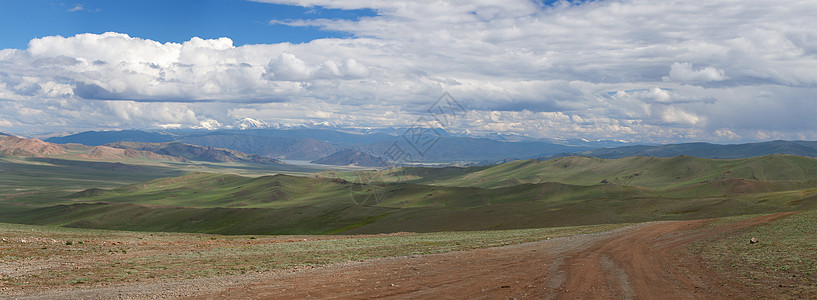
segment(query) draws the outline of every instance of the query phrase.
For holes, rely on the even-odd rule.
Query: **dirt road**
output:
[[[339,264],[308,270],[245,276],[238,276],[135,286],[108,287],[97,290],[52,292],[31,296],[49,298],[54,296],[80,298],[123,298],[184,297],[198,299],[362,299],[366,298],[491,299],[681,299],[756,298],[755,292],[718,276],[682,248],[689,242],[725,234],[732,230],[768,222],[786,214],[773,214],[717,228],[702,228],[707,221],[681,221],[644,223],[608,232],[576,236],[502,247],[421,256],[389,258]]]
[[[776,214],[757,218],[724,227],[701,230],[702,221],[655,222],[606,233],[550,240],[505,247],[409,258],[386,259],[355,265],[335,266],[230,289],[197,298],[277,298],[282,299],[305,298],[335,298],[339,299],[383,297],[392,298],[437,298],[499,299],[520,298],[547,299],[663,299],[674,298],[689,299],[740,298],[748,296],[752,292],[719,277],[679,247],[689,242],[724,233],[736,229],[764,223],[782,215]]]

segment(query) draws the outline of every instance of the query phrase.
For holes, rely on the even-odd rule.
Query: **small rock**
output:
[[[501,286],[501,288],[510,288],[510,286],[508,285],[505,285]]]
[[[755,237],[752,237],[749,242],[749,244],[755,244],[759,242]]]

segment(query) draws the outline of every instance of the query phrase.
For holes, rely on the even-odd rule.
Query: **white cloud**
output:
[[[305,62],[294,55],[286,52],[281,54],[270,62],[267,66],[266,70],[268,78],[272,80],[298,81],[311,79],[315,71],[313,67],[307,66]]]
[[[75,12],[84,10],[84,8],[82,4],[77,4],[75,5],[66,11],[71,12]]]
[[[264,78],[271,80],[288,81],[306,81],[320,79],[346,79],[363,78],[369,73],[367,68],[353,58],[348,58],[340,64],[330,60],[324,61],[321,65],[317,66],[309,65],[292,53],[284,52],[269,62],[265,69]]]
[[[740,135],[739,135],[735,133],[731,130],[727,128],[721,128],[716,130],[715,129],[714,135],[720,138],[726,139],[729,140],[736,140],[741,138]]]
[[[356,19],[271,20],[276,23],[351,33],[352,39],[319,39],[300,44],[234,45],[230,37],[164,43],[120,33],[84,34],[69,37],[51,36],[32,40],[26,49],[0,49],[0,118],[23,131],[40,128],[175,127],[241,127],[245,118],[280,126],[328,122],[345,126],[372,127],[409,124],[446,90],[474,112],[459,125],[473,132],[498,131],[544,137],[618,138],[642,141],[699,139],[718,140],[750,139],[760,137],[817,137],[817,126],[806,114],[817,109],[809,100],[817,91],[817,33],[809,29],[817,26],[817,2],[738,0],[675,2],[642,0],[559,2],[549,7],[529,0],[481,1],[409,1],[265,0],[274,3],[342,9],[373,9],[378,15]]]
[[[669,107],[664,109],[661,115],[663,121],[671,124],[694,125],[700,122],[701,118],[691,113],[682,110],[675,107]]]
[[[696,82],[719,81],[728,79],[724,71],[710,66],[699,70],[693,70],[691,63],[679,63],[677,62],[672,64],[668,77],[663,77],[664,81],[689,82]]]

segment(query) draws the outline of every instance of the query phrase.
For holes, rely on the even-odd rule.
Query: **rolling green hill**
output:
[[[504,187],[527,183],[557,182],[578,185],[595,185],[605,183],[663,189],[728,179],[744,179],[770,181],[805,181],[817,179],[817,159],[813,158],[789,155],[769,155],[760,157],[741,159],[706,159],[688,156],[680,156],[669,158],[645,157],[631,157],[619,159],[602,159],[590,157],[566,157],[545,161],[533,160],[517,161],[489,167],[456,168],[452,167],[439,169],[417,168],[399,168],[381,172],[377,174],[365,174],[385,182],[406,181],[414,183],[447,186],[471,186],[489,188]],[[351,180],[360,174],[339,174],[344,179]]]
[[[734,160],[714,160],[689,157],[661,158],[638,157],[610,160],[582,157],[571,157],[548,161],[519,161],[491,167],[457,168],[414,168],[390,170],[379,178],[388,182],[361,183],[341,178],[304,177],[285,175],[250,177],[212,173],[196,173],[110,188],[96,188],[66,194],[59,198],[60,205],[15,208],[0,213],[1,221],[91,228],[201,232],[229,234],[305,234],[506,229],[702,218],[794,210],[817,209],[817,162],[811,158],[783,155]],[[354,173],[340,173],[351,180]],[[381,174],[363,173],[368,176]]]
[[[817,157],[817,141],[786,141],[778,140],[757,143],[735,144],[724,145],[705,143],[691,143],[645,146],[640,145],[605,148],[601,148],[580,152],[558,154],[540,158],[544,160],[569,156],[588,156],[609,159],[613,159],[637,156],[671,157],[685,155],[704,158],[731,159],[747,158],[775,154],[785,154],[812,157]]]

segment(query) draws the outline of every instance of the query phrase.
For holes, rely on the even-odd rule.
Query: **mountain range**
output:
[[[406,142],[406,135],[391,135],[379,132],[371,133],[354,133],[325,129],[251,129],[246,130],[192,131],[141,131],[137,130],[115,131],[90,131],[67,136],[50,138],[45,141],[57,143],[78,143],[88,145],[101,145],[119,142],[131,142],[164,143],[173,141],[196,145],[224,148],[271,158],[297,160],[320,160],[338,152],[352,149],[380,157],[396,142]],[[414,155],[414,159],[425,162],[452,162],[497,161],[511,157],[525,159],[566,152],[585,151],[593,148],[585,146],[572,146],[543,142],[513,142],[451,135],[441,129],[435,132],[433,138],[437,139],[432,147],[420,155]],[[338,165],[349,165],[355,162],[338,160],[336,155],[331,161]]]
[[[281,162],[277,160],[253,154],[248,154],[233,150],[217,148],[206,146],[192,145],[179,142],[149,143],[129,142],[117,142],[105,145],[107,146],[120,149],[131,149],[147,151],[163,155],[178,157],[194,161],[223,162],[248,162],[262,164],[280,164]]]
[[[269,157],[177,141],[186,138],[255,141],[259,139],[315,140],[340,149],[326,156],[328,163],[370,165],[382,158],[375,155],[392,143],[384,136],[353,135],[341,132],[308,132],[325,140],[299,136],[307,132],[261,132],[251,136],[243,132],[113,132],[117,139],[129,135],[134,139],[173,139],[154,143],[122,141],[92,146],[73,143],[60,144],[5,135],[0,137],[0,164],[6,184],[0,186],[0,221],[111,229],[257,234],[375,233],[379,232],[506,229],[699,218],[816,208],[817,204],[817,159],[812,157],[776,154],[737,159],[714,159],[682,155],[665,158],[656,156],[673,151],[703,155],[752,155],[767,152],[807,151],[815,143],[778,141],[736,145],[691,144],[623,147],[578,151],[586,156],[559,157],[545,160],[532,159],[508,161],[497,165],[468,167],[402,167],[373,171],[349,168],[344,171],[290,171]],[[434,142],[426,154],[444,157],[476,157],[484,149],[486,154],[507,156],[547,151],[543,144],[445,136]],[[635,151],[641,155],[617,159],[595,158],[586,154],[626,155]],[[247,166],[250,171],[235,172],[235,166]],[[347,137],[361,143],[334,142]],[[230,162],[219,164],[196,164],[201,161]],[[221,173],[199,173],[202,169]]]
[[[609,159],[614,159],[635,156],[660,157],[672,157],[680,155],[694,156],[702,158],[725,159],[733,159],[754,157],[772,154],[786,154],[813,157],[817,157],[817,141],[786,141],[779,140],[755,143],[735,144],[724,145],[705,143],[687,143],[649,146],[641,145],[606,148],[600,148],[586,151],[556,154],[540,158],[542,160],[546,160],[560,157],[573,156],[586,156]]]
[[[234,150],[267,158],[296,160],[319,161],[323,164],[340,165],[367,165],[359,161],[360,155],[350,155],[349,150],[358,151],[366,155],[386,160],[385,155],[395,143],[402,143],[404,149],[411,150],[406,131],[393,130],[388,133],[380,132],[351,132],[328,129],[266,129],[203,131],[199,130],[157,131],[126,130],[120,131],[90,131],[62,137],[53,137],[45,140],[56,143],[78,143],[90,146],[124,142],[161,143],[175,142]],[[470,137],[455,135],[440,130],[435,132],[433,146],[423,150],[422,156],[414,152],[413,161],[426,162],[494,164],[510,160],[535,158],[545,160],[569,156],[586,156],[610,159],[622,158],[631,156],[670,157],[681,155],[718,159],[729,159],[746,158],[774,154],[786,154],[817,157],[817,142],[807,141],[772,141],[755,143],[735,144],[687,143],[662,145],[630,145],[600,148],[599,145],[621,145],[621,142],[605,141],[594,142],[583,140],[560,140],[558,144],[552,141],[510,139],[501,135],[495,139]]]
[[[81,160],[92,159],[96,160],[113,159],[138,160],[147,160],[176,162],[185,161],[184,158],[158,154],[153,152],[130,149],[120,149],[104,146],[87,146],[79,144],[58,144],[42,141],[36,138],[28,139],[8,135],[0,136],[0,154],[8,156],[45,158],[46,157],[66,159],[77,159]]]
[[[387,162],[382,159],[370,154],[363,152],[350,149],[346,150],[343,150],[318,160],[312,161],[311,163],[330,165],[346,165],[366,167],[383,167],[387,166]]]
[[[178,142],[152,143],[124,142],[117,142],[105,145],[89,146],[75,143],[59,144],[44,141],[34,138],[29,139],[8,135],[0,135],[0,155],[20,157],[51,158],[74,160],[116,160],[133,161],[137,160],[148,161],[179,162],[195,161],[216,162],[234,162],[275,165],[282,164],[277,160],[252,154],[248,154],[237,151],[204,146],[186,144]]]

